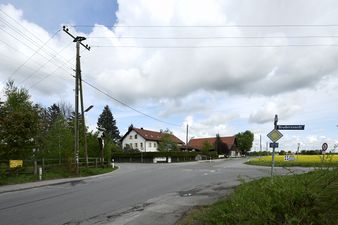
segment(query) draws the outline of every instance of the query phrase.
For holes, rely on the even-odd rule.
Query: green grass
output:
[[[221,200],[210,206],[197,207],[177,224],[182,225],[223,225],[227,224],[234,225],[244,224],[253,225],[291,224],[306,225],[310,224],[315,225],[338,225],[338,169],[332,170],[320,170],[301,175],[283,176],[271,178],[265,178],[240,185],[235,191],[226,198]]]
[[[43,173],[42,180],[48,180],[65,178],[78,177],[82,177],[96,175],[111,172],[116,169],[118,168],[116,166],[113,170],[111,167],[105,168],[80,168],[80,174],[78,175],[74,173],[63,167],[56,167],[54,168],[50,168]],[[4,176],[5,175],[0,176],[0,185],[4,185],[17,184],[31,182],[38,181],[38,176],[30,173],[24,174],[20,174],[16,175],[15,173],[10,175]]]

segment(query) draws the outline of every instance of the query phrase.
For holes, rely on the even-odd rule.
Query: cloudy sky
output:
[[[97,1],[85,0],[18,0],[6,1],[0,0],[0,89],[10,79],[14,79],[17,85],[28,89],[34,102],[46,106],[63,101],[74,105],[74,90],[75,46],[71,37],[61,30],[65,24],[73,35],[88,38],[83,43],[91,46],[91,51],[81,49],[81,66],[83,79],[89,84],[84,84],[85,106],[94,105],[93,109],[86,114],[90,128],[95,130],[97,119],[105,105],[109,105],[122,135],[131,123],[136,127],[155,130],[168,128],[185,142],[185,126],[189,124],[189,138],[196,137],[226,136],[249,130],[255,133],[254,151],[260,149],[260,135],[264,151],[268,141],[267,134],[272,130],[274,114],[279,114],[279,124],[305,124],[305,131],[282,131],[284,137],[279,141],[281,149],[295,150],[299,142],[302,149],[319,149],[324,142],[328,142],[330,151],[338,140],[338,54],[338,2],[334,0],[285,0],[281,1],[261,0],[207,0],[127,0],[122,1],[104,0]],[[116,101],[125,103],[129,108]]]

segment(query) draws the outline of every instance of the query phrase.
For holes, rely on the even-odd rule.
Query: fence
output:
[[[75,171],[75,163],[74,159],[68,160],[68,161],[61,159],[50,159],[46,159],[26,160],[22,160],[22,166],[20,166],[13,168],[10,167],[11,160],[0,160],[0,176],[12,174],[38,174],[38,168],[40,167],[46,172],[57,169],[61,169],[61,168]],[[79,158],[79,167],[82,168],[87,167],[94,168],[110,166],[110,161],[105,160],[102,164],[100,158],[88,158],[88,167],[84,158]],[[21,160],[16,160],[19,161]]]
[[[128,162],[131,163],[154,163],[155,161],[160,162],[180,162],[193,161],[197,160],[199,154],[196,152],[148,152],[126,153],[122,153],[118,152],[120,153],[113,153],[112,158],[113,158],[115,162],[122,163]],[[160,158],[162,159],[160,160],[156,160]]]

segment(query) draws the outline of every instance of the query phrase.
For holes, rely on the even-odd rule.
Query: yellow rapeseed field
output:
[[[316,166],[322,164],[327,164],[338,165],[338,155],[290,155],[286,156],[282,155],[275,155],[275,161],[277,165],[279,164],[283,166],[284,165],[303,166],[301,165],[308,166],[312,166],[310,165]],[[262,165],[272,164],[271,163],[272,157],[270,156],[261,156],[263,157],[258,157],[250,159],[249,164]],[[284,160],[288,157],[289,160]]]

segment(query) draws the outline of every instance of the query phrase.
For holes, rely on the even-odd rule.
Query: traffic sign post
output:
[[[275,142],[277,141],[283,136],[281,132],[280,132],[276,129],[277,127],[278,120],[278,116],[276,113],[274,120],[274,129],[267,135],[273,143],[270,143],[270,147],[272,146],[273,151],[272,152],[272,161],[271,172],[271,176],[272,178],[274,173],[275,159],[275,151],[276,145],[278,148],[278,143]]]
[[[271,144],[270,142],[270,148],[272,148],[272,159],[271,172],[271,176],[272,178],[274,174],[275,160],[275,148],[278,148],[278,144],[277,141],[284,135],[278,130],[303,130],[305,129],[305,125],[278,125],[278,115],[275,115],[274,122],[274,129],[267,135],[272,142]],[[324,144],[328,145],[325,142],[322,147],[324,150]],[[327,150],[327,145],[326,148]]]

